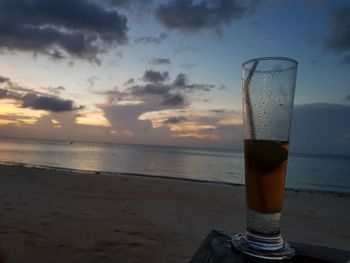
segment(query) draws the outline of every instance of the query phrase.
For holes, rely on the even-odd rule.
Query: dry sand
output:
[[[94,262],[98,263],[113,262],[168,262],[188,262],[202,241],[211,229],[241,232],[244,228],[245,213],[244,206],[244,188],[240,186],[140,176],[124,175],[100,174],[0,165],[0,250],[7,262],[52,262],[83,263]],[[350,250],[350,195],[329,194],[325,193],[287,191],[286,195],[282,230],[284,237],[288,240]]]

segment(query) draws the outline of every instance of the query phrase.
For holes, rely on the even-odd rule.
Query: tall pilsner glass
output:
[[[247,224],[246,233],[233,237],[233,245],[242,252],[256,257],[268,259],[283,259],[293,257],[294,249],[290,247],[288,243],[284,242],[280,233],[280,222],[286,174],[289,141],[297,68],[298,63],[294,59],[279,57],[264,57],[249,60],[242,64],[243,74],[243,110],[244,132],[245,179],[246,185]]]

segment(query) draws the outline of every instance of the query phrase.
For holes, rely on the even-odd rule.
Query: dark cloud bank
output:
[[[254,9],[255,7],[260,1],[256,0],[248,1],[243,5],[234,0],[206,0],[202,1],[184,0],[173,0],[165,4],[161,4],[155,11],[156,18],[165,26],[170,29],[176,29],[185,33],[197,33],[203,30],[212,30],[219,32],[222,26],[225,25],[230,24],[233,20],[241,18]]]
[[[330,35],[327,42],[329,48],[330,48],[336,51],[346,51],[344,50],[350,51],[350,5],[347,5],[334,11],[331,16],[331,30]]]
[[[15,51],[28,51],[45,54],[57,59],[61,59],[65,57],[63,51],[72,56],[91,60],[98,61],[98,54],[103,53],[105,47],[112,44],[124,44],[128,41],[127,34],[127,18],[123,15],[119,14],[116,10],[108,10],[94,2],[82,0],[33,0],[29,1],[19,0],[0,0],[0,49]]]
[[[295,152],[323,153],[326,154],[345,154],[350,155],[350,105],[342,105],[334,104],[318,103],[316,104],[297,105],[294,110],[291,141],[291,150]]]
[[[28,88],[22,87],[12,82],[9,78],[5,78],[0,76],[0,84],[3,83],[0,87],[0,99],[13,99],[20,102],[22,108],[29,108],[37,110],[45,110],[50,112],[54,112],[75,111],[84,108],[84,106],[76,106],[72,100],[60,98],[58,95],[52,95],[41,92],[36,91]],[[51,87],[44,89],[51,93],[58,94],[65,89],[61,86],[55,88]]]
[[[330,34],[326,40],[326,44],[327,48],[333,51],[338,53],[345,54],[343,58],[340,62],[342,64],[350,64],[350,6],[349,4],[333,11],[331,15]]]
[[[40,110],[44,110],[53,112],[74,111],[82,108],[82,106],[80,107],[75,107],[73,101],[71,100],[66,100],[58,97],[50,96],[39,96],[33,93],[28,93],[26,94],[19,99],[22,100],[22,107],[25,108],[30,108]]]

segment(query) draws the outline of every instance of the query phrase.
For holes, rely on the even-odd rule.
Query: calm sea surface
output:
[[[93,171],[100,171],[151,175],[225,182],[244,184],[244,171],[243,152],[239,151],[197,149],[172,147],[147,146],[91,143],[75,143],[51,141],[23,140],[0,139],[0,162],[21,163]],[[288,171],[286,187],[297,189],[304,189],[350,193],[350,156],[315,155],[311,154],[290,154],[288,164]]]

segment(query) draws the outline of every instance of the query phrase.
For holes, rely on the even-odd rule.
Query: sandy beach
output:
[[[211,229],[239,232],[245,230],[244,187],[234,185],[129,175],[100,173],[0,165],[0,250],[6,262],[100,262],[188,262],[202,241]],[[285,239],[341,249],[350,250],[350,195],[302,191],[287,191],[285,197],[282,232]]]

